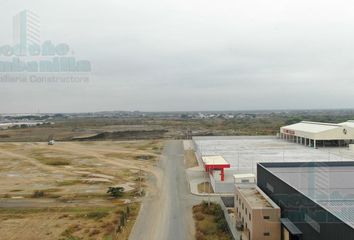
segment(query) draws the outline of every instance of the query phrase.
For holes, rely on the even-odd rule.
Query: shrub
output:
[[[205,219],[204,215],[203,214],[198,212],[198,213],[195,214],[195,219],[199,221],[201,221]]]
[[[39,190],[35,190],[32,196],[34,198],[39,198],[44,197],[45,194],[44,191]]]
[[[99,234],[101,232],[97,229],[93,229],[90,233],[89,236],[91,236]]]
[[[205,240],[206,239],[204,234],[202,232],[198,231],[197,231],[195,236],[196,240]]]
[[[228,230],[228,225],[225,219],[220,219],[217,223],[217,227],[220,231],[227,232]]]
[[[122,187],[109,187],[107,191],[107,193],[111,195],[111,196],[115,198],[122,197],[124,192],[124,188]]]
[[[45,161],[45,164],[54,166],[69,165],[70,165],[70,162],[66,160],[62,159],[53,159]]]
[[[107,216],[108,214],[107,212],[103,211],[93,211],[95,212],[91,212],[87,214],[87,215],[88,218],[92,218],[97,220]]]
[[[193,208],[193,213],[196,214],[194,213],[202,212],[203,211],[203,207],[200,205],[197,205],[193,206],[192,210]]]
[[[211,221],[201,221],[197,223],[197,229],[203,233],[205,235],[213,235],[217,233],[217,227],[215,223]]]

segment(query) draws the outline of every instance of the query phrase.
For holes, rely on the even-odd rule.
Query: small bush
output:
[[[32,196],[34,198],[41,198],[45,196],[45,195],[44,191],[38,190],[34,191],[34,192]]]
[[[80,238],[73,236],[68,236],[63,240],[82,240]]]
[[[154,159],[154,156],[150,155],[138,155],[134,157],[136,160],[150,160]]]
[[[195,214],[195,218],[197,221],[201,221],[205,219],[204,215],[203,214],[198,212],[198,213]]]
[[[107,212],[103,211],[93,211],[95,212],[91,212],[87,214],[87,217],[90,218],[98,220],[107,216],[108,214]]]
[[[66,229],[65,230],[65,231],[61,233],[61,235],[66,237],[66,239],[76,239],[76,238],[72,236],[72,234],[82,229],[81,228],[78,224],[74,224],[70,226]]]
[[[109,187],[107,191],[107,193],[111,195],[111,196],[115,198],[122,197],[124,192],[124,188],[122,187]]]
[[[203,212],[203,207],[200,205],[197,205],[193,206],[193,212],[194,214],[199,212]]]
[[[51,161],[47,162],[47,165],[58,166],[65,165],[69,165],[71,164],[67,161],[63,160],[58,160],[54,161]]]
[[[98,234],[101,232],[97,229],[93,229],[90,233],[89,236],[93,236]]]
[[[216,239],[231,239],[231,235],[228,228],[228,225],[225,219],[224,213],[221,206],[218,204],[213,202],[209,203],[204,200],[202,203],[193,207],[193,215],[195,220],[196,232],[195,236],[197,240]]]
[[[206,239],[204,234],[202,232],[198,231],[197,231],[195,236],[196,240],[205,240]]]
[[[105,230],[105,231],[107,235],[113,233],[115,229],[114,225],[112,224],[108,224],[104,226]]]
[[[225,219],[221,219],[217,222],[217,226],[220,231],[227,232],[228,230],[228,225]]]
[[[199,221],[197,224],[197,229],[203,233],[205,235],[215,235],[217,232],[217,227],[215,223],[211,221]]]

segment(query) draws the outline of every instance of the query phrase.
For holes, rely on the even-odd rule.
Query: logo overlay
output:
[[[0,45],[0,83],[84,83],[89,81],[89,75],[91,71],[91,62],[87,60],[78,60],[73,53],[73,51],[67,43],[55,43],[49,40],[41,41],[40,26],[40,21],[38,15],[28,10],[24,10],[13,17],[13,45]]]

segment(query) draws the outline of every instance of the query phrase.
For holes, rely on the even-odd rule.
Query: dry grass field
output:
[[[0,238],[9,240],[13,239],[32,240],[42,239],[47,240],[59,239],[64,240],[89,239],[115,239],[114,235],[124,213],[127,217],[126,227],[119,231],[118,239],[126,239],[137,215],[140,205],[140,197],[138,193],[141,186],[146,187],[146,177],[154,171],[154,166],[158,160],[162,144],[160,141],[106,141],[102,142],[59,142],[52,147],[44,143],[0,143]],[[109,186],[120,186],[126,190],[121,198],[113,199],[106,193]]]
[[[224,214],[221,208],[218,204],[211,202],[210,205],[206,202],[201,203],[193,207],[193,215],[195,222],[196,232],[195,236],[196,240],[231,240],[232,237],[228,229]]]

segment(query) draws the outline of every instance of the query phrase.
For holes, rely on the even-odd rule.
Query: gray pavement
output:
[[[132,240],[185,240],[194,239],[194,222],[192,216],[192,206],[200,202],[202,198],[190,194],[184,167],[184,155],[182,141],[168,141],[164,148],[160,164],[161,176],[154,177],[150,182],[151,183],[149,194],[144,199],[141,210],[136,223],[129,239]]]

